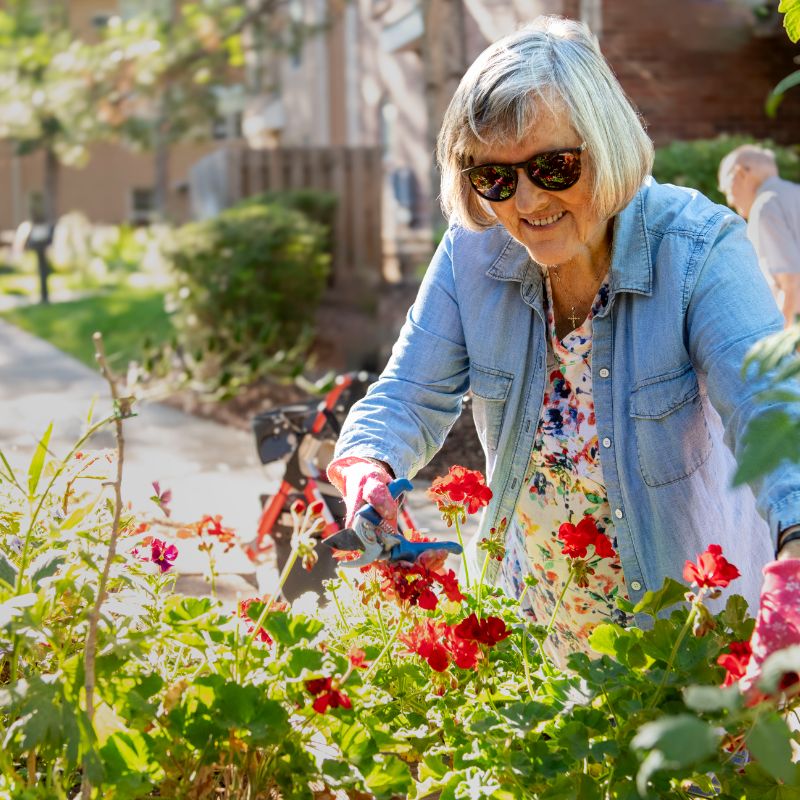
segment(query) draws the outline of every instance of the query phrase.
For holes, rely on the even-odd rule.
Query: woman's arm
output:
[[[755,342],[783,328],[783,320],[759,267],[753,249],[746,236],[744,223],[732,214],[722,221],[705,262],[690,270],[684,295],[686,299],[686,332],[689,350],[696,369],[705,375],[709,399],[720,414],[725,427],[725,440],[738,458],[741,454],[744,436],[750,421],[768,407],[774,408],[777,404],[765,402],[760,394],[769,386],[769,376],[758,376],[754,367],[743,375],[742,367],[746,354]],[[784,463],[777,469],[752,484],[760,511],[769,523],[774,546],[777,551],[779,533],[791,525],[800,524],[800,466]],[[786,402],[785,409],[792,416],[800,416],[800,409]]]
[[[427,271],[414,304],[394,346],[390,360],[377,383],[372,386],[366,396],[353,407],[344,425],[336,447],[335,458],[350,455],[372,458],[384,463],[398,476],[412,476],[434,456],[460,413],[462,398],[468,387],[469,366],[453,272],[453,246],[459,230],[452,228],[447,231]]]

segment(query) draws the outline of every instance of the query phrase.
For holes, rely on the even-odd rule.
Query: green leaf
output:
[[[700,712],[714,712],[723,710],[736,711],[741,708],[743,699],[741,694],[736,686],[723,687],[707,686],[688,686],[683,691],[684,701],[690,709]]]
[[[10,563],[4,554],[0,551],[0,580],[6,583],[11,588],[15,587],[18,572],[15,566]]]
[[[797,43],[800,39],[800,0],[780,0],[778,11],[784,14],[784,26],[791,41]]]
[[[733,480],[734,485],[745,483],[771,472],[785,460],[796,461],[800,458],[800,423],[794,420],[784,411],[778,408],[770,408],[751,420],[744,435],[742,451],[738,458],[739,464]]]
[[[52,421],[38,443],[28,471],[28,483],[29,497],[32,499],[35,495],[39,482],[47,453],[49,442],[53,428]]]
[[[792,761],[792,751],[790,743],[792,734],[783,718],[778,714],[774,712],[758,718],[746,738],[746,745],[752,754],[771,775],[788,783],[794,780],[796,768]]]
[[[655,619],[663,610],[685,600],[686,586],[667,576],[661,588],[655,591],[647,591],[641,600],[634,607],[634,613],[646,613]]]
[[[395,756],[389,755],[377,755],[370,770],[365,775],[365,783],[370,790],[377,798],[386,797],[391,797],[395,795],[407,795],[413,783],[409,769],[407,764]]]
[[[800,778],[798,774],[800,767],[796,767],[796,773],[791,786],[780,783],[764,769],[760,763],[752,761],[744,768],[744,774],[741,779],[742,787],[746,791],[741,797],[752,798],[758,798],[758,800],[800,800]]]
[[[56,573],[60,566],[65,563],[67,554],[65,550],[49,550],[40,553],[30,564],[30,579],[34,587],[38,587],[39,582],[44,579],[52,576]]]
[[[155,758],[151,756],[148,735],[135,731],[119,731],[111,735],[100,750],[105,770],[105,781],[114,786],[115,797],[120,790],[135,796],[141,796],[163,776],[163,771]]]
[[[324,660],[323,654],[318,650],[307,648],[292,648],[287,659],[287,666],[290,674],[295,677],[299,676],[304,670],[315,672],[321,671]]]
[[[287,647],[291,647],[303,641],[311,641],[324,627],[322,622],[303,615],[294,615],[280,611],[275,611],[268,614],[263,626],[273,637],[279,643]]]
[[[687,766],[698,762],[714,753],[717,747],[719,736],[706,722],[688,714],[672,715],[642,725],[631,742],[633,747],[640,750],[659,751],[666,760],[681,767]]]

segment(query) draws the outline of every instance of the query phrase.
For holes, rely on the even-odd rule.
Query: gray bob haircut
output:
[[[591,159],[593,209],[603,218],[611,218],[629,203],[652,168],[653,147],[640,119],[600,51],[596,38],[585,24],[555,16],[542,16],[527,26],[489,46],[468,69],[448,106],[437,143],[437,159],[441,173],[441,204],[447,219],[476,231],[498,224],[488,204],[474,192],[462,170],[474,163],[474,153],[483,146],[520,143],[534,128],[541,109],[566,110],[575,133],[588,147],[583,157]]]

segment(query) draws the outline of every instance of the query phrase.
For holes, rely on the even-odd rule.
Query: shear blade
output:
[[[341,550],[350,551],[356,550],[361,551],[365,549],[363,541],[354,530],[350,528],[346,528],[341,530],[329,537],[322,539],[322,543],[332,548]]]

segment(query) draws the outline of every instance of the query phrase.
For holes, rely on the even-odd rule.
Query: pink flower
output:
[[[150,543],[151,552],[150,561],[158,565],[162,573],[164,573],[171,569],[179,551],[175,545],[169,545],[163,540],[157,539],[153,539]]]

